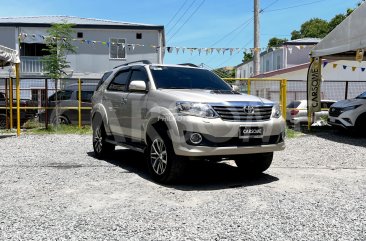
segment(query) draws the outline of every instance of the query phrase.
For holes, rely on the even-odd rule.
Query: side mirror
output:
[[[131,81],[129,85],[129,89],[130,91],[141,92],[145,92],[147,91],[147,87],[145,81],[139,80],[133,80],[135,81]]]
[[[236,85],[231,85],[233,91],[241,92],[240,91],[240,86]]]

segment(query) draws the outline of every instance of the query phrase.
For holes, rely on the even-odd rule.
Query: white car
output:
[[[307,107],[307,100],[294,100],[287,105],[287,113],[286,120],[289,125],[298,125],[307,124],[308,120]],[[337,102],[334,100],[321,100],[321,106],[322,110],[320,112],[316,112],[315,115],[314,122],[316,122],[322,119],[323,118],[327,118],[328,116],[328,111],[331,105],[332,105]]]
[[[328,123],[334,126],[338,126],[347,129],[354,129],[358,131],[366,132],[366,91],[353,99],[343,100],[339,101],[332,105],[330,109]]]

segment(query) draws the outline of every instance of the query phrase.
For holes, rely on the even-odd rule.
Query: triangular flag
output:
[[[177,55],[179,52],[180,48],[179,47],[175,47]]]
[[[216,48],[217,53],[220,53],[221,52],[221,48]]]
[[[326,62],[325,60],[323,63],[323,68],[328,64],[327,60]]]
[[[346,70],[347,68],[347,66],[345,65],[343,65],[343,69]]]
[[[202,49],[202,48],[198,48],[198,52],[200,56]]]
[[[337,66],[337,64],[333,64],[333,68],[336,68]]]
[[[167,49],[168,53],[172,53],[173,49],[173,47],[167,47]]]
[[[361,70],[363,72],[364,72],[366,68],[362,67]]]
[[[355,71],[356,69],[356,67],[352,67],[352,71]]]
[[[185,49],[187,48],[183,47],[182,49],[183,55],[185,53]]]
[[[234,49],[232,48],[230,48],[230,57],[233,53]]]

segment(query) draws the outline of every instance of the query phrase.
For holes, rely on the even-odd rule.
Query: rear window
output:
[[[203,69],[188,68],[164,66],[151,66],[150,68],[157,88],[170,89],[197,89],[220,90],[231,90],[230,86],[228,85],[221,79],[210,71]]]
[[[299,101],[293,101],[289,104],[288,104],[287,108],[298,108],[300,106],[301,102]]]

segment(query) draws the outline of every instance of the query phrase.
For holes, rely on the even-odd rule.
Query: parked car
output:
[[[308,123],[307,102],[307,100],[295,100],[290,102],[287,106],[287,111],[286,120],[288,125],[304,125]],[[320,112],[316,112],[314,116],[314,120],[312,121],[316,122],[322,119],[322,118],[326,120],[328,118],[329,110],[330,106],[337,102],[334,100],[321,100],[321,106],[322,110]]]
[[[285,122],[281,114],[280,107],[269,100],[233,91],[229,85],[216,75],[208,70],[195,67],[179,65],[156,65],[143,60],[141,64],[133,63],[115,68],[94,94],[92,100],[93,109],[91,113],[93,134],[93,146],[96,157],[103,158],[115,149],[115,145],[121,145],[146,154],[147,158],[148,169],[153,179],[158,182],[167,183],[172,181],[179,177],[183,172],[187,159],[195,160],[200,159],[219,161],[230,159],[235,160],[239,169],[247,173],[256,174],[261,173],[270,167],[273,157],[273,152],[284,150]]]
[[[7,128],[6,123],[10,123],[10,110],[6,111],[6,107],[8,107],[9,109],[10,102],[9,100],[6,100],[6,97],[4,93],[0,92],[0,129]],[[35,108],[34,110],[30,109],[21,109],[20,114],[20,122],[22,126],[26,121],[35,117],[37,111]],[[26,99],[20,99],[20,107],[29,107],[36,106],[36,104],[34,101]],[[16,108],[17,104],[16,99],[13,99],[13,122],[14,126],[16,125],[17,117],[17,112]]]
[[[48,99],[48,107],[54,108],[57,106],[59,107],[58,111],[58,115],[56,117],[56,109],[49,109],[39,114],[39,118],[41,122],[45,122],[46,116],[46,111],[48,115],[48,122],[55,124],[78,124],[78,94],[78,84],[72,84],[65,87],[65,89],[58,91],[52,95]],[[81,107],[83,108],[81,111],[81,116],[82,124],[90,124],[91,99],[94,92],[97,86],[97,83],[82,83],[81,100]]]
[[[328,122],[333,126],[340,127],[346,129],[352,129],[361,132],[366,132],[366,91],[353,99],[343,100],[337,102],[331,106],[329,116]]]

